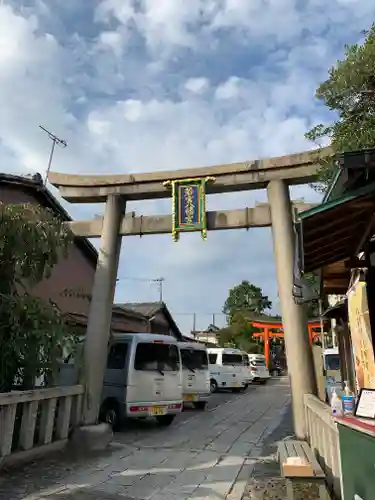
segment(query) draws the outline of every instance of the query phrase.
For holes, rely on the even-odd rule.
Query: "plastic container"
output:
[[[336,392],[336,388],[333,388],[332,391],[331,400],[330,402],[331,412],[333,416],[341,416],[343,415],[343,411],[342,402]]]
[[[353,393],[350,389],[349,385],[347,381],[343,382],[345,383],[344,392],[342,398],[342,404],[343,414],[346,416],[350,416],[354,414],[355,402],[355,397]]]

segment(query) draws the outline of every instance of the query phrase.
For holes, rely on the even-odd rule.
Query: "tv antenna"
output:
[[[67,147],[67,143],[65,140],[61,139],[42,126],[40,125],[39,124],[39,128],[43,130],[48,136],[51,140],[52,141],[52,145],[49,157],[48,165],[45,178],[44,185],[46,185],[47,184],[48,176],[51,166],[55,148],[56,145],[63,148]]]

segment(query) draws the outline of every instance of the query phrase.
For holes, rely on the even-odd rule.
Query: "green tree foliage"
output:
[[[314,272],[304,274],[304,280],[310,291],[312,299],[305,303],[305,307],[308,319],[314,319],[319,317],[320,313],[319,303],[320,291],[320,281],[319,274]]]
[[[49,277],[54,266],[60,258],[65,257],[73,237],[63,224],[51,212],[32,205],[10,205],[0,204],[0,391],[10,390],[14,384],[20,385],[24,388],[31,388],[36,377],[43,375],[52,376],[63,347],[74,340],[66,328],[58,309],[52,304],[47,303],[31,293],[34,286],[44,279]]]
[[[329,139],[332,147],[332,155],[322,163],[320,182],[316,185],[316,189],[322,192],[326,192],[335,172],[335,159],[339,153],[375,147],[375,24],[365,34],[364,43],[345,46],[345,56],[343,60],[339,60],[329,71],[329,78],[319,86],[316,92],[316,97],[335,113],[335,119],[329,124],[320,124],[311,129],[305,136],[319,145]]]
[[[263,295],[262,289],[244,280],[238,285],[230,289],[228,297],[223,308],[223,313],[226,314],[228,325],[232,324],[236,314],[240,313],[244,316],[255,315],[262,315],[264,312],[272,307],[272,303],[266,295]]]
[[[224,305],[223,310],[227,317],[228,326],[220,331],[219,336],[219,344],[222,346],[231,346],[239,348],[247,352],[256,353],[263,352],[263,346],[256,342],[253,338],[253,334],[259,331],[251,325],[249,320],[253,317],[264,315],[266,310],[271,308],[272,304],[267,295],[264,295],[261,288],[249,283],[249,281],[244,280],[238,285],[232,288]]]
[[[219,331],[219,345],[222,347],[229,347],[238,348],[246,352],[253,353],[258,353],[263,352],[263,346],[255,341],[252,336],[258,330],[251,325],[246,317],[241,313],[236,313],[232,319],[231,324]]]

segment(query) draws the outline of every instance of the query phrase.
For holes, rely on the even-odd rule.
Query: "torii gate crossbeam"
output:
[[[290,185],[298,185],[315,181],[317,172],[320,167],[319,160],[330,153],[330,148],[325,148],[324,150],[299,153],[297,154],[238,163],[171,171],[159,171],[148,173],[140,173],[116,175],[75,175],[50,172],[48,178],[51,183],[59,188],[61,196],[68,201],[76,203],[92,203],[105,202],[109,195],[123,195],[128,201],[165,198],[170,198],[170,190],[163,185],[164,181],[198,177],[215,177],[215,182],[206,186],[206,194],[216,194],[266,188],[270,181],[282,179]]]
[[[209,211],[206,214],[208,231],[237,229],[248,229],[256,227],[267,227],[271,226],[271,217],[269,204],[263,203],[252,208],[248,208],[235,210]],[[172,223],[172,215],[138,216],[136,216],[134,212],[123,216],[120,223],[119,236],[142,236],[146,235],[171,233]],[[66,223],[76,236],[91,238],[101,237],[103,225],[103,217],[98,217],[94,219],[83,221],[73,221]],[[295,209],[299,212],[313,208],[316,204],[301,202],[297,201],[292,203]]]

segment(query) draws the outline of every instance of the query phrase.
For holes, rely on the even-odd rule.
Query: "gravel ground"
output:
[[[288,500],[286,492],[285,480],[280,477],[280,470],[279,463],[277,459],[277,443],[282,440],[293,438],[293,423],[292,419],[291,406],[289,406],[288,411],[284,414],[284,418],[278,428],[265,439],[261,454],[262,458],[258,460],[254,468],[245,493],[242,500]],[[306,485],[295,487],[295,500],[319,500],[318,487],[314,484],[306,484]]]

